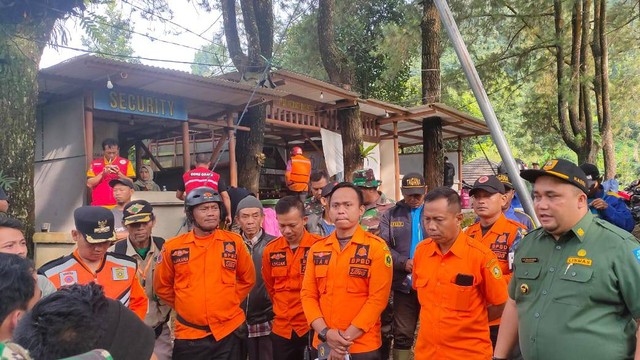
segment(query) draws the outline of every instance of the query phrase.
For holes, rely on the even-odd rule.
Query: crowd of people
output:
[[[629,359],[640,356],[637,332],[640,319],[640,244],[629,232],[634,225],[630,212],[618,197],[604,190],[597,166],[555,159],[517,174],[487,174],[476,179],[470,192],[475,222],[463,228],[465,216],[459,194],[449,186],[428,189],[422,173],[408,173],[401,179],[402,200],[395,202],[378,190],[381,183],[370,168],[356,171],[351,182],[334,182],[322,171],[313,173],[300,148],[293,151],[286,178],[291,194],[278,200],[273,209],[267,207],[252,193],[226,187],[205,158],[198,155],[195,168],[185,174],[176,196],[183,200],[190,231],[168,240],[152,235],[157,220],[152,205],[144,200],[130,200],[134,190],[157,189],[151,168],[136,182],[129,161],[118,157],[117,142],[104,142],[104,158],[93,161],[86,184],[93,189],[93,204],[74,211],[76,251],[37,268],[26,257],[26,241],[19,221],[0,217],[0,359],[189,359],[274,360],[327,359],[333,360],[484,359]],[[514,176],[519,176],[533,184],[534,209],[541,226],[514,205]]]

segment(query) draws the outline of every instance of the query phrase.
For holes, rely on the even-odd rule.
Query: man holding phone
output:
[[[135,176],[135,172],[132,165],[128,159],[119,156],[119,146],[115,139],[108,138],[102,142],[102,146],[104,154],[102,158],[93,160],[90,168],[87,172],[87,185],[92,191],[92,206],[102,206],[111,208],[117,204],[113,194],[113,190],[109,183],[113,180],[120,179],[126,179],[131,182]]]
[[[493,353],[488,322],[500,317],[508,296],[506,284],[496,255],[486,246],[466,235],[461,228],[462,214],[459,194],[449,187],[439,187],[428,193],[425,198],[422,220],[425,228],[430,237],[419,243],[415,252],[412,275],[413,286],[417,293],[420,306],[420,327],[414,353],[414,360],[441,358],[457,358],[490,359]]]

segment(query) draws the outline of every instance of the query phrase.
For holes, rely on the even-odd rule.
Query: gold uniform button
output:
[[[520,285],[520,290],[522,294],[528,294],[529,292],[529,286],[527,284],[524,284]]]

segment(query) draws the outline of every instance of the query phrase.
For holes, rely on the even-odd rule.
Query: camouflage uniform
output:
[[[382,192],[378,191],[380,196],[375,204],[365,205],[365,211],[360,220],[360,224],[363,229],[378,236],[380,219],[383,213],[387,211],[395,205],[395,201],[389,199]],[[393,321],[393,292],[391,292],[387,306],[381,315],[381,322],[382,344],[379,350],[381,359],[385,360],[389,359],[391,351],[391,346],[393,339],[392,325]],[[381,180],[376,180],[372,169],[358,170],[353,173],[353,184],[359,187],[370,188],[376,188],[381,184]]]
[[[312,196],[312,197],[308,198],[305,203],[305,215],[308,216],[314,215],[322,217],[324,211],[324,207],[323,206],[319,200],[316,200],[316,198]]]

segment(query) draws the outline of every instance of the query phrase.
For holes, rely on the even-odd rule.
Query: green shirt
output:
[[[542,228],[538,228],[524,237],[515,255],[514,274],[509,285],[509,295],[517,304],[519,323],[519,342],[524,359],[616,359],[632,359],[635,348],[637,326],[634,319],[640,319],[640,245],[631,234],[587,213],[572,229],[556,240]]]

